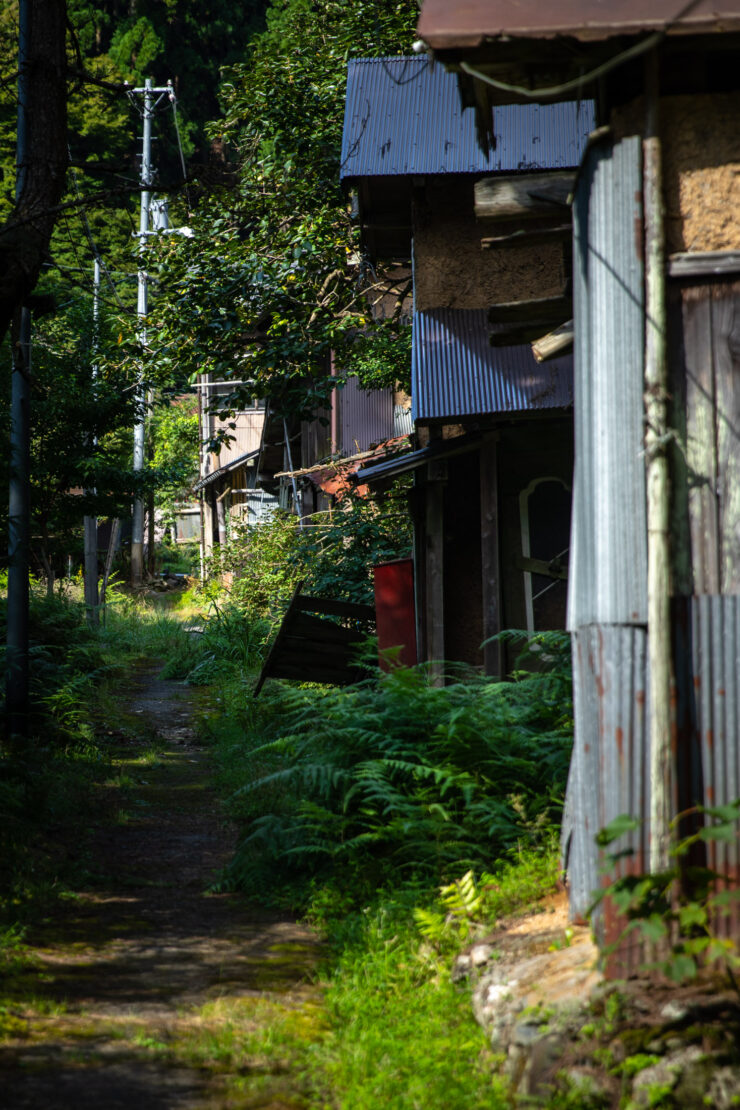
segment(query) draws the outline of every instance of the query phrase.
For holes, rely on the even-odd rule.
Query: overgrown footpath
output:
[[[468,990],[451,982],[454,955],[503,917],[535,903],[556,881],[554,834],[569,757],[570,722],[567,650],[556,636],[535,644],[538,667],[503,685],[458,672],[443,689],[432,685],[422,668],[369,669],[367,681],[348,691],[273,683],[257,702],[249,696],[271,618],[222,598],[201,598],[209,613],[156,614],[118,594],[100,637],[85,633],[79,606],[62,600],[37,602],[36,654],[42,707],[29,748],[6,752],[2,792],[3,923],[0,1076],[6,1106],[194,1107],[481,1108],[510,1106],[509,1087],[472,1016]],[[213,766],[220,804],[208,783]]]

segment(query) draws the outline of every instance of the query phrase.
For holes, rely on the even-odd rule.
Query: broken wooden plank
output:
[[[486,675],[498,678],[503,677],[502,654],[502,645],[496,637],[502,630],[502,617],[499,542],[500,525],[498,479],[498,443],[493,439],[482,446],[480,454],[481,569],[482,573],[483,639],[484,666]]]
[[[502,235],[485,237],[481,239],[481,249],[486,250],[502,247],[529,244],[557,239],[568,240],[572,234],[572,223],[560,223],[555,225],[528,229],[524,228]]]
[[[569,207],[569,199],[574,188],[576,175],[572,172],[552,172],[539,174],[524,174],[507,177],[485,177],[474,184],[475,216],[480,219],[493,219],[530,218]]]
[[[287,678],[344,685],[358,681],[365,676],[355,663],[355,654],[374,620],[374,608],[337,600],[300,596],[300,584],[294,593],[272,646],[263,666],[254,694],[258,694],[267,678]],[[337,616],[353,622],[352,628],[325,617]]]
[[[533,342],[532,349],[535,358],[539,363],[563,354],[572,349],[574,340],[574,325],[572,319]]]

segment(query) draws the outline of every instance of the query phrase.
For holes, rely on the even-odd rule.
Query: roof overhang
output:
[[[664,94],[722,91],[737,88],[737,55],[740,48],[740,0],[723,0],[718,4],[703,0],[685,6],[660,0],[647,5],[632,1],[557,0],[546,6],[535,0],[463,0],[457,4],[444,0],[425,0],[418,24],[418,34],[444,65],[457,71],[464,105],[474,108],[480,145],[485,151],[494,144],[490,113],[494,106],[534,100],[544,103],[556,100],[598,96],[603,107],[635,98],[643,89],[643,55],[660,46],[662,56],[661,86]]]
[[[486,48],[497,50],[516,49],[516,39],[539,40],[565,39],[577,43],[596,43],[620,37],[631,37],[656,32],[671,35],[718,34],[740,30],[740,2],[736,0],[699,0],[683,7],[674,0],[654,0],[649,4],[636,0],[611,0],[607,3],[590,0],[556,0],[544,6],[539,0],[465,0],[456,4],[446,0],[424,0],[418,26],[418,34],[435,52],[480,50]]]
[[[194,491],[198,492],[216,483],[232,472],[244,466],[249,465],[250,461],[255,462],[259,454],[259,449],[255,449],[231,460],[221,467],[202,478],[193,486]]]
[[[393,479],[438,459],[449,458],[476,450],[486,441],[496,437],[496,432],[466,434],[433,444],[415,451],[395,456],[382,462],[372,464],[359,468],[351,477],[356,484],[373,484],[381,481]]]

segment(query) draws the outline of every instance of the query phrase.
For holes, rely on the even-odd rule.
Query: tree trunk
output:
[[[67,102],[65,46],[66,30],[66,0],[24,0],[30,7],[30,39],[27,63],[30,74],[27,115],[27,152],[23,187],[11,215],[0,229],[0,340],[4,337],[10,324],[15,307],[24,303],[35,286],[47,252],[56,217],[54,210],[64,194],[67,164]]]

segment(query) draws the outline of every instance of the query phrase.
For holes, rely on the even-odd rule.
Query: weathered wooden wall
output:
[[[678,286],[672,292],[672,339],[671,366],[674,400],[674,423],[679,439],[674,468],[674,592],[680,595],[740,594],[740,281]]]

